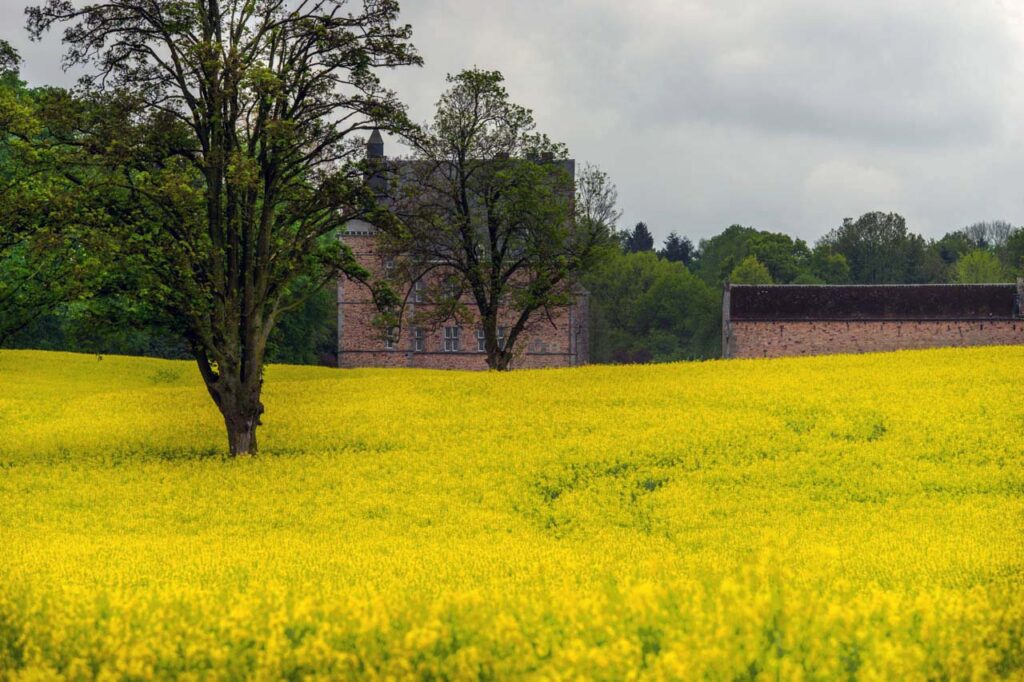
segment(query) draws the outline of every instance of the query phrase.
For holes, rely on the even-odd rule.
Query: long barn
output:
[[[723,300],[723,358],[741,358],[874,352],[937,347],[1024,344],[1024,279],[1014,284],[831,285],[726,285]]]

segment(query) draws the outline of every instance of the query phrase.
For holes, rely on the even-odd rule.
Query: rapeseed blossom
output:
[[[879,355],[489,373],[268,367],[261,457],[234,461],[222,457],[222,425],[191,363],[0,350],[0,679],[609,679],[1024,679],[1024,408],[1019,379],[1024,347],[907,352]]]

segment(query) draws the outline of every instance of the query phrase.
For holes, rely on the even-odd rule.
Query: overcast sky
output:
[[[905,215],[912,230],[934,237],[977,220],[1002,219],[1024,224],[1024,3],[1005,0],[405,0],[402,11],[426,66],[389,74],[387,82],[397,89],[417,120],[428,120],[448,73],[475,65],[504,72],[512,99],[533,109],[542,131],[568,144],[573,157],[604,167],[618,186],[625,228],[643,219],[659,239],[673,229],[697,241],[735,223],[786,232],[812,241],[847,218],[872,210],[895,211]],[[23,0],[0,0],[0,36],[20,48],[26,60],[22,74],[33,84],[70,82],[60,69],[59,40],[30,45],[24,33]]]

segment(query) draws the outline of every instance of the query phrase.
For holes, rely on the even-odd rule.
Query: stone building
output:
[[[342,277],[337,282],[337,355],[338,367],[408,367],[477,370],[487,369],[482,330],[477,323],[478,317],[468,320],[450,320],[434,326],[418,326],[412,317],[418,307],[431,305],[422,294],[438,283],[418,281],[403,293],[410,304],[398,333],[385,333],[373,322],[378,313],[370,292],[365,286]],[[589,359],[588,293],[581,289],[576,295],[574,304],[556,309],[550,316],[539,313],[516,340],[514,368],[565,367],[586,364]],[[342,238],[362,265],[377,279],[393,266],[379,251],[375,227],[364,221],[350,221]],[[368,158],[384,159],[383,140],[375,130],[368,143]],[[462,303],[475,315],[475,308],[468,295]],[[513,324],[510,318],[506,326],[499,326],[499,336]],[[376,190],[383,191],[382,185],[375,185]],[[372,187],[376,178],[370,178]]]
[[[741,358],[873,352],[937,347],[1024,344],[1024,279],[1015,284],[845,285],[726,285],[723,300],[723,358]]]

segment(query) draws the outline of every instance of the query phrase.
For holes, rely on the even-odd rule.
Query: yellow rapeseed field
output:
[[[1024,679],[1024,347],[815,358],[514,372],[509,374],[268,367],[261,457],[233,462],[220,456],[225,441],[220,420],[191,363],[0,350],[0,679],[511,679]]]

